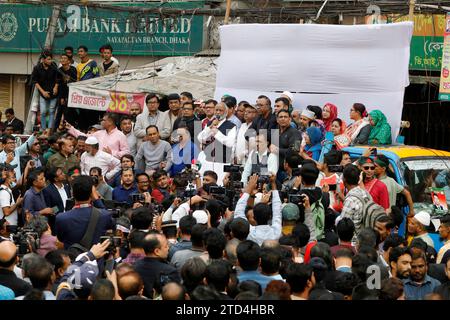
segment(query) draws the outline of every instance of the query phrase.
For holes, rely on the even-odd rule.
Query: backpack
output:
[[[325,218],[325,209],[322,203],[322,196],[321,198],[312,204],[311,207],[312,214],[314,226],[315,226],[315,230],[316,240],[320,240],[324,238]]]
[[[363,198],[356,195],[351,195],[360,201],[363,205],[362,212],[362,218],[361,225],[365,228],[370,228],[375,229],[375,222],[381,217],[387,215],[385,209],[381,206],[376,203],[369,197]]]

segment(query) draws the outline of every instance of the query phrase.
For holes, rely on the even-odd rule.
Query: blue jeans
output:
[[[43,130],[47,128],[46,119],[47,111],[49,114],[49,123],[48,127],[52,129],[54,119],[55,109],[57,101],[57,99],[55,98],[48,100],[44,99],[41,95],[39,98],[40,113],[41,121],[41,127]]]

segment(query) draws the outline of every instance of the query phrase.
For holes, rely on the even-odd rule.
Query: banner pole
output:
[[[228,24],[229,16],[230,16],[231,6],[231,0],[227,0],[226,7],[226,11],[225,15],[224,24]]]

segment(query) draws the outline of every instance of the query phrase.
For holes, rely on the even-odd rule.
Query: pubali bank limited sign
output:
[[[202,50],[203,38],[203,17],[196,15],[161,16],[153,14],[128,12],[124,10],[116,11],[97,8],[81,7],[72,5],[62,8],[60,16],[57,22],[53,48],[54,53],[62,52],[65,46],[71,46],[75,48],[81,45],[87,46],[90,52],[96,53],[101,45],[108,43],[114,48],[114,55],[192,55]],[[0,4],[0,52],[40,52],[44,44],[52,10],[52,6],[9,4]],[[196,2],[174,2],[168,3],[164,6],[183,9],[202,8],[204,1]],[[141,6],[143,8],[160,5],[159,3],[149,3]],[[117,8],[126,9],[125,4]]]

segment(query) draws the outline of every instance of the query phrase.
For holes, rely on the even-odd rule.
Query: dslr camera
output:
[[[144,195],[139,193],[134,193],[136,194],[131,194],[132,201],[133,203],[140,202],[140,203],[145,201],[145,197]]]
[[[122,243],[122,239],[121,237],[111,236],[102,236],[101,235],[100,240],[101,243],[107,240],[110,240],[110,243],[107,249],[107,250],[109,253],[109,255],[114,255],[116,251],[117,250],[115,249],[120,247]]]
[[[268,175],[259,175],[258,178],[257,182],[258,184],[262,184],[269,183],[270,181],[270,176]]]
[[[288,197],[288,202],[290,203],[299,204],[303,204],[305,201],[305,197],[307,197],[303,194],[289,194]]]

